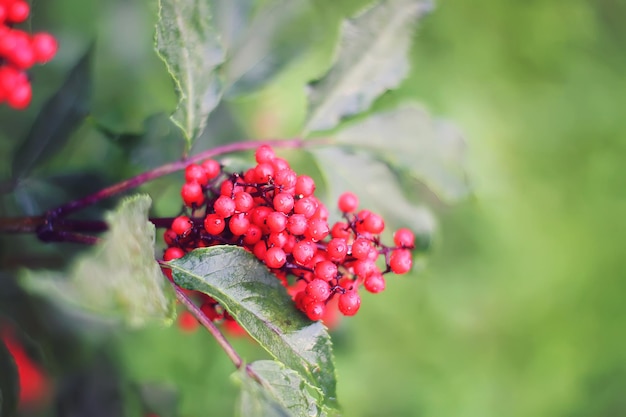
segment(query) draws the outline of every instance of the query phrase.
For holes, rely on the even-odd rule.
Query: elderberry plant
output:
[[[164,163],[113,184],[94,188],[36,213],[23,208],[0,220],[0,232],[34,234],[43,242],[58,245],[77,243],[94,247],[72,258],[64,270],[19,270],[20,287],[51,302],[60,317],[80,317],[106,334],[110,327],[141,328],[155,322],[167,327],[176,321],[186,333],[204,326],[234,365],[241,393],[236,410],[244,416],[323,416],[340,414],[330,329],[335,329],[341,316],[355,316],[366,294],[383,292],[391,275],[408,274],[428,247],[432,228],[429,213],[414,199],[417,180],[443,200],[453,201],[466,193],[462,140],[452,125],[432,117],[413,101],[377,111],[375,101],[384,93],[397,87],[408,73],[408,52],[417,22],[432,6],[428,0],[373,0],[341,22],[335,54],[326,71],[307,84],[307,108],[296,138],[289,139],[210,142],[201,152],[194,149],[213,130],[212,118],[220,107],[269,87],[291,66],[298,68],[298,52],[315,35],[318,22],[306,23],[313,6],[305,2],[230,0],[158,0],[154,48],[169,75],[177,101],[163,122],[169,130],[178,129],[184,150]],[[91,108],[92,52],[90,48],[69,72],[68,79],[41,109],[24,141],[15,149],[10,183],[16,197],[36,167],[60,149],[74,132],[96,132],[113,140],[159,141],[151,150],[164,146],[171,138],[152,128],[153,118],[145,117],[146,135],[118,132]],[[29,15],[22,0],[0,1],[0,98],[17,110],[29,106],[31,87],[24,71],[53,57],[58,46],[53,36],[42,33],[29,37],[11,26]],[[15,386],[26,387],[14,353],[0,346],[0,365],[8,377],[0,377],[0,415],[10,415],[19,406]],[[178,195],[163,218],[159,188],[147,195],[145,186],[166,175],[183,172]],[[132,383],[140,386],[140,415],[175,415],[177,411],[165,410],[143,376],[132,375]],[[248,335],[272,357],[247,363],[228,338],[234,335]],[[186,396],[183,381],[177,387],[185,413],[206,414],[210,406],[197,397]],[[93,207],[143,186],[141,192],[122,199],[100,219]],[[288,161],[286,150],[310,162],[296,166]]]

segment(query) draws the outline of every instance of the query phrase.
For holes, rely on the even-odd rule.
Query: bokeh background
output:
[[[339,380],[339,397],[345,417],[394,416],[532,416],[593,417],[626,415],[626,314],[623,249],[626,245],[626,222],[621,220],[626,208],[626,124],[622,113],[626,104],[625,3],[613,0],[458,1],[441,1],[419,26],[411,53],[412,72],[399,89],[384,96],[374,107],[385,108],[412,98],[423,102],[434,114],[453,120],[467,134],[467,170],[473,193],[466,199],[453,205],[428,200],[438,224],[426,270],[388,281],[388,288],[381,296],[366,295],[359,315],[346,321],[333,333]],[[64,148],[3,197],[3,215],[32,214],[180,155],[183,144],[164,116],[176,104],[171,82],[151,47],[156,11],[155,2],[58,0],[33,2],[33,28],[58,34],[62,47],[57,60],[34,71],[35,98],[30,111],[18,114],[0,109],[0,149],[5,160],[0,168],[3,179],[10,177],[10,158],[44,100],[58,87],[68,69],[94,41],[94,103],[91,118],[74,133]],[[2,310],[28,328],[43,362],[56,377],[64,377],[65,401],[93,416],[112,395],[107,416],[120,408],[135,416],[141,394],[179,403],[181,416],[231,415],[237,390],[230,380],[232,366],[206,333],[184,334],[177,327],[100,333],[42,320],[40,302],[31,300],[15,306],[23,295],[15,289],[2,295]],[[314,18],[327,33],[261,92],[231,102],[215,112],[197,150],[234,139],[293,136],[304,114],[304,83],[325,71],[339,20],[357,10],[363,1],[320,1]],[[78,248],[71,245],[46,246],[27,236],[2,236],[0,244],[5,289],[20,267],[61,268]],[[177,189],[182,178],[174,176],[145,189],[155,195],[157,212],[165,216],[178,210]],[[248,340],[233,341],[249,361],[264,356]],[[153,116],[149,129],[159,134],[142,135],[146,117]],[[96,125],[121,134],[105,135]],[[154,390],[136,385],[148,381]],[[88,390],[88,400],[76,400]],[[298,168],[307,171],[305,159]]]

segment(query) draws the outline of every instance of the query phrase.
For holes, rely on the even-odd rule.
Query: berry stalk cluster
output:
[[[51,35],[44,32],[30,34],[12,26],[24,22],[30,14],[30,6],[25,0],[0,0],[0,104],[5,102],[11,107],[18,110],[25,109],[30,104],[32,97],[31,84],[27,72],[34,64],[42,64],[52,59],[56,53],[58,46],[56,39]]]
[[[337,204],[344,218],[330,226],[328,222],[329,212],[322,202],[314,196],[315,184],[313,179],[305,175],[298,175],[283,158],[277,157],[270,146],[262,145],[255,151],[256,165],[243,173],[226,173],[218,162],[211,160],[187,166],[181,194],[185,206],[184,213],[174,219],[170,228],[165,231],[164,238],[167,245],[163,259],[167,261],[181,257],[195,248],[223,244],[239,245],[251,252],[269,268],[289,291],[297,307],[311,319],[332,322],[337,310],[348,317],[356,314],[361,304],[360,287],[372,293],[379,293],[385,289],[385,275],[389,273],[404,274],[412,268],[413,233],[407,229],[399,229],[393,234],[393,246],[382,244],[380,236],[386,225],[380,215],[367,210],[358,210],[358,197],[349,191],[341,195]],[[228,321],[232,319],[211,297],[203,295],[202,311],[211,319]],[[170,279],[172,271],[164,270]]]

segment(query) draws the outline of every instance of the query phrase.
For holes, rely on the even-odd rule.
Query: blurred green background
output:
[[[334,335],[339,382],[339,397],[345,416],[558,416],[569,417],[626,415],[626,316],[623,249],[626,245],[626,223],[619,220],[626,207],[626,124],[621,113],[626,103],[626,27],[622,24],[626,3],[613,0],[440,1],[435,11],[424,19],[414,39],[411,75],[396,92],[387,94],[375,105],[382,108],[409,99],[419,99],[437,115],[453,120],[467,133],[468,173],[474,193],[457,205],[434,204],[439,227],[426,271],[390,280],[383,295],[365,297],[359,316],[344,321]],[[31,110],[15,121],[5,108],[0,113],[2,151],[9,155],[43,100],[59,85],[64,73],[96,35],[94,120],[118,132],[141,132],[146,116],[172,110],[175,101],[166,72],[150,48],[155,11],[153,2],[59,0],[34,3],[34,27],[58,33],[63,45],[57,61],[35,72],[36,97]],[[127,380],[139,379],[169,386],[185,379],[180,395],[183,416],[231,415],[236,389],[228,380],[233,367],[206,334],[187,335],[174,328],[119,334],[113,343],[92,337],[84,350],[98,350],[103,343]],[[316,16],[329,34],[262,92],[235,102],[212,119],[213,137],[204,137],[197,149],[245,136],[268,137],[294,134],[304,112],[303,82],[322,73],[328,63],[339,19],[352,13],[362,2],[321,2]],[[104,185],[157,164],[164,155],[147,152],[145,138],[134,147],[106,137],[87,126],[79,129],[63,152],[36,173],[43,179],[62,168],[81,172],[108,161],[119,169],[98,172],[93,176]],[[179,176],[147,188],[156,194],[159,215],[176,211]],[[250,360],[263,355],[244,339],[234,341]],[[68,196],[55,194],[40,205],[31,205],[34,212]],[[24,237],[24,243],[45,254],[63,249],[45,248]],[[5,268],[16,252],[5,243],[2,249]],[[14,215],[20,205],[4,199],[4,211]],[[182,150],[182,142],[169,142],[168,150]]]

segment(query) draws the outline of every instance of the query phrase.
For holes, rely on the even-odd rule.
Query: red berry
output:
[[[368,232],[374,234],[379,234],[383,231],[385,226],[384,221],[381,216],[380,216],[372,212],[368,217],[364,219],[363,224],[363,228]]]
[[[352,316],[356,314],[360,307],[361,301],[360,297],[356,291],[348,291],[343,294],[340,294],[338,302],[338,307],[341,313],[347,316]]]
[[[261,260],[265,260],[266,253],[268,249],[267,248],[266,244],[263,240],[259,240],[254,246],[252,250],[253,254],[259,259]]]
[[[193,228],[193,223],[189,217],[185,216],[179,216],[174,219],[172,223],[171,228],[177,235],[185,235]]]
[[[345,239],[341,238],[332,238],[328,243],[326,248],[328,256],[331,261],[338,262],[342,262],[345,258],[347,254],[348,250],[348,245]]]
[[[204,302],[201,306],[200,308],[203,313],[212,321],[221,320],[223,317],[223,313],[218,312],[216,308],[218,304],[214,302]]]
[[[394,243],[398,246],[408,248],[414,248],[414,240],[415,240],[413,232],[410,230],[405,228],[401,228],[396,231],[393,236]]]
[[[276,211],[271,213],[267,216],[266,223],[270,231],[274,233],[282,232],[286,228],[288,219],[286,215],[281,212]]]
[[[379,272],[377,267],[375,263],[367,258],[362,260],[358,260],[353,264],[353,268],[354,272],[358,277],[362,278],[366,278],[376,272]]]
[[[270,233],[270,234],[267,239],[267,242],[269,246],[274,246],[278,247],[283,248],[287,242],[288,238],[288,233],[284,232],[276,232]]]
[[[323,260],[315,264],[314,271],[315,276],[325,281],[329,281],[335,278],[338,272],[338,268],[336,264],[332,262],[327,260]]]
[[[265,254],[265,261],[266,265],[270,268],[280,268],[285,264],[286,260],[286,254],[281,248],[277,247],[272,247],[267,250]]]
[[[359,202],[358,197],[354,194],[350,192],[345,192],[341,194],[338,200],[338,206],[341,211],[345,213],[350,213],[355,211],[358,206]]]
[[[222,195],[216,199],[213,206],[215,213],[224,218],[230,217],[234,214],[236,209],[235,202],[229,196]]]
[[[306,294],[313,300],[319,302],[323,302],[327,300],[331,295],[331,291],[330,286],[327,281],[320,279],[314,279],[308,283],[305,289]]]
[[[208,178],[206,172],[200,165],[195,164],[191,164],[186,167],[185,172],[185,176],[186,182],[196,182],[202,186],[205,186],[208,182]]]
[[[17,85],[13,89],[13,90],[8,92],[7,101],[8,105],[17,110],[22,110],[28,107],[31,101],[32,97],[32,92],[30,83],[28,81]]]
[[[368,255],[372,246],[370,241],[366,239],[362,238],[357,238],[353,243],[351,249],[352,256],[358,259],[365,259]]]
[[[283,169],[275,172],[274,180],[274,184],[285,189],[291,189],[295,187],[297,179],[297,174],[293,170],[289,169]]]
[[[168,229],[164,232],[163,236],[165,243],[169,246],[170,246],[175,242],[178,237],[178,236],[173,230],[169,229]]]
[[[350,238],[351,234],[351,230],[346,222],[336,222],[331,229],[331,236],[334,238],[341,238],[346,239]]]
[[[289,213],[294,207],[294,199],[292,195],[284,192],[282,192],[275,195],[273,199],[273,206],[276,211],[284,213]]]
[[[366,290],[372,293],[379,293],[385,289],[385,280],[381,273],[377,273],[372,274],[364,280],[364,286]]]
[[[305,175],[302,175],[297,177],[295,188],[295,194],[304,197],[310,196],[314,193],[315,189],[315,183],[312,178]]]
[[[326,311],[326,305],[322,302],[310,301],[308,302],[304,301],[305,304],[304,309],[305,307],[305,312],[308,318],[313,321],[317,321],[321,319],[324,315]]]
[[[236,236],[240,236],[246,233],[250,225],[250,221],[245,213],[238,213],[233,215],[230,219],[229,224],[229,228],[232,234]]]
[[[25,1],[21,0],[18,0],[13,2],[9,7],[7,15],[7,20],[13,23],[21,23],[25,21],[28,17],[30,13],[30,8],[29,4]]]
[[[411,252],[407,249],[397,249],[392,252],[390,256],[389,265],[392,271],[397,274],[403,274],[407,272],[411,269],[412,265],[412,256]]]
[[[208,234],[216,236],[219,235],[224,231],[226,223],[223,217],[213,213],[206,216],[204,222],[204,227]]]
[[[304,215],[300,214],[294,214],[289,217],[287,225],[287,229],[291,234],[296,236],[303,235],[306,231],[308,227],[308,222]]]
[[[312,218],[314,219],[310,219],[308,223],[307,236],[308,237],[315,241],[320,241],[324,239],[329,233],[329,228],[328,224],[325,220],[317,218]]]
[[[170,260],[182,258],[185,254],[185,253],[181,248],[175,247],[170,247],[164,252],[163,259],[165,261],[170,261]]]
[[[214,179],[215,178],[220,174],[221,170],[221,166],[218,162],[214,160],[209,159],[202,162],[201,165],[205,172],[207,176],[208,180]]]
[[[237,212],[247,212],[251,210],[254,205],[254,200],[252,196],[248,193],[244,191],[239,191],[234,194],[233,199],[235,203],[235,207]]]
[[[183,184],[181,191],[181,195],[184,202],[186,206],[193,207],[198,207],[204,203],[204,193],[201,186],[197,183],[193,182]]]
[[[272,178],[274,174],[274,169],[272,165],[268,163],[261,163],[256,166],[254,170],[256,182],[259,183],[265,183],[269,182],[270,178]]]
[[[197,329],[199,323],[195,317],[188,311],[183,311],[178,318],[178,322],[179,326],[183,331],[187,332],[191,332]]]
[[[33,35],[31,43],[33,51],[35,55],[36,61],[39,63],[44,63],[50,61],[55,55],[58,49],[58,43],[56,39],[50,34],[46,33],[37,33]]]
[[[251,245],[249,246],[256,244],[261,239],[263,234],[260,227],[254,224],[250,224],[247,230],[244,235],[244,239],[243,242],[247,245]]]
[[[295,261],[301,265],[305,265],[309,261],[311,260],[317,251],[316,245],[312,241],[304,240],[297,243],[294,247],[292,253]]]
[[[303,214],[307,219],[313,217],[317,209],[318,204],[315,198],[311,197],[304,197],[295,202],[293,209],[295,213]]]
[[[274,150],[268,145],[261,145],[260,147],[256,149],[255,154],[255,159],[259,164],[264,163],[271,163],[275,156]]]

